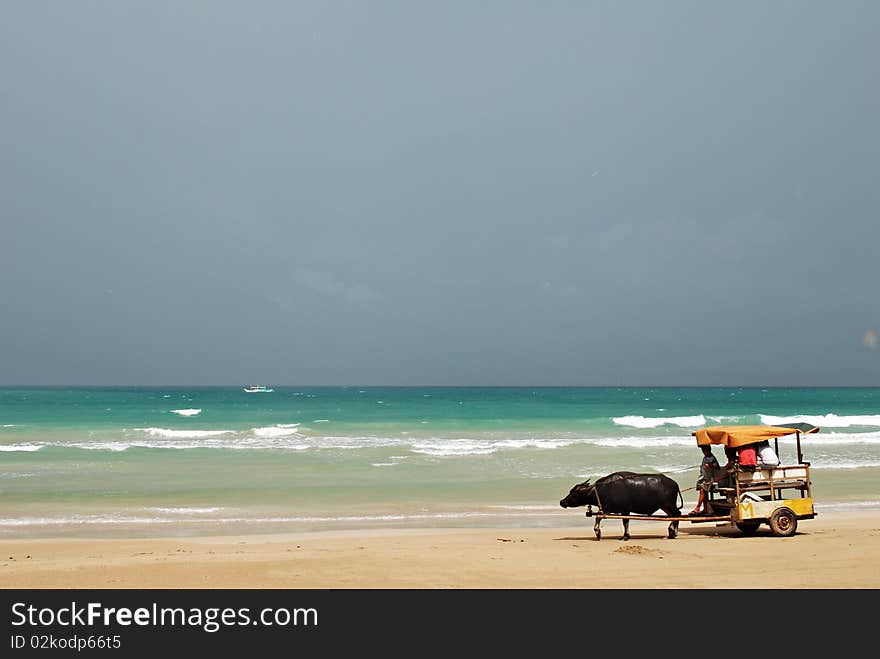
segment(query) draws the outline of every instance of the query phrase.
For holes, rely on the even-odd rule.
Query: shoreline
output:
[[[260,510],[232,518],[188,518],[148,519],[137,513],[121,517],[117,511],[84,515],[82,519],[54,520],[44,516],[32,523],[18,523],[0,527],[0,542],[43,540],[141,540],[171,538],[212,538],[293,535],[309,535],[330,532],[391,532],[418,529],[431,529],[438,532],[503,528],[529,530],[575,527],[583,524],[592,529],[592,520],[586,521],[584,517],[585,507],[564,509],[554,506],[527,503],[520,506],[502,506],[487,504],[468,506],[407,509],[392,505],[386,507],[374,506],[355,512],[349,509],[343,514],[325,509],[310,515],[306,510],[292,516],[281,510]],[[858,500],[826,498],[815,504],[816,517],[856,514],[880,515],[880,500],[872,497]],[[696,499],[690,491],[681,509],[683,514],[696,504]]]
[[[825,512],[810,520],[802,520],[794,537],[776,538],[764,524],[754,536],[744,537],[734,526],[711,523],[681,523],[677,540],[666,540],[666,524],[653,521],[632,521],[629,542],[619,540],[623,528],[616,520],[603,521],[601,542],[595,539],[591,522],[549,527],[432,527],[325,530],[289,533],[135,538],[45,538],[0,540],[0,589],[91,589],[102,588],[163,589],[600,589],[763,589],[767,588],[880,589],[880,574],[871,568],[880,558],[880,510]]]

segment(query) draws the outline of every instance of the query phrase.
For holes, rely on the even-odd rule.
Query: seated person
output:
[[[721,468],[724,473],[724,475],[718,483],[720,487],[732,487],[733,484],[732,475],[738,463],[738,454],[736,449],[725,445],[724,449],[727,460],[727,463]]]
[[[697,482],[697,488],[699,491],[699,497],[696,506],[688,515],[697,515],[708,512],[705,505],[708,491],[713,487],[715,483],[723,479],[727,473],[726,466],[722,469],[712,451],[711,445],[702,445],[701,449],[703,453],[703,458],[700,467],[700,476]]]
[[[766,440],[756,445],[757,453],[758,467],[767,468],[778,466],[780,464],[780,460],[768,441]]]

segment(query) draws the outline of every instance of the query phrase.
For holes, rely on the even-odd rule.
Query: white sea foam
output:
[[[234,431],[228,430],[178,430],[154,427],[148,428],[136,428],[135,430],[141,431],[151,436],[155,436],[167,438],[202,438],[213,437],[230,434]]]
[[[196,409],[184,409],[172,410],[172,412],[181,416],[189,417],[199,415],[202,411],[202,409],[194,408]]]
[[[414,452],[437,457],[451,456],[486,455],[505,450],[511,450],[531,448],[536,449],[556,449],[589,440],[546,438],[512,439],[500,440],[450,439],[438,439],[428,440],[417,440],[412,443],[411,447]]]
[[[722,424],[742,424],[746,421],[746,417],[741,416],[720,415],[716,416],[706,416],[707,422],[710,421],[713,423]]]
[[[251,431],[258,437],[270,438],[279,437],[288,437],[292,436],[301,437],[301,435],[296,431],[300,424],[277,424],[273,426],[255,428]]]
[[[671,436],[667,437],[661,436],[651,436],[647,437],[608,437],[591,440],[591,443],[600,446],[612,448],[651,448],[677,446],[695,447],[695,439],[692,437]]]
[[[0,518],[0,527],[51,526],[68,525],[179,524],[183,523],[228,524],[271,524],[294,523],[310,524],[319,523],[339,523],[400,522],[426,520],[453,520],[475,518],[497,517],[500,512],[476,511],[458,511],[454,512],[430,512],[406,514],[379,514],[373,515],[321,516],[221,517],[208,516],[183,519],[178,515],[171,517],[97,514],[54,517]],[[554,507],[550,510],[520,511],[517,517],[528,517],[535,516],[546,517],[548,513],[565,514]]]
[[[832,413],[824,415],[775,416],[760,414],[761,422],[768,425],[776,425],[786,423],[807,423],[822,428],[836,428],[857,426],[880,427],[880,415],[857,415],[839,416]]]
[[[313,447],[307,444],[296,445],[274,443],[278,440],[239,440],[233,443],[221,440],[207,439],[197,443],[182,441],[168,441],[160,443],[144,441],[140,442],[132,442],[117,449],[111,450],[124,450],[132,448],[173,449],[177,450],[198,449],[241,450],[259,450],[272,449],[305,450]],[[90,448],[98,448],[96,445]]]
[[[880,467],[880,460],[855,462],[847,460],[839,460],[821,459],[811,461],[811,466],[815,469],[844,470]]]
[[[394,461],[405,458],[402,452],[439,458],[489,455],[506,451],[554,451],[577,446],[590,445],[608,450],[636,451],[645,450],[678,450],[695,448],[695,441],[689,432],[683,431],[668,435],[656,433],[640,436],[634,433],[623,436],[609,435],[594,437],[573,433],[556,433],[536,436],[495,432],[464,437],[420,436],[409,433],[398,433],[391,435],[361,435],[357,436],[313,435],[298,424],[292,423],[238,430],[143,428],[129,430],[116,437],[99,434],[85,438],[51,439],[0,445],[0,452],[37,451],[47,447],[72,448],[87,450],[124,451],[133,448],[161,449],[270,450],[356,451],[395,448]],[[848,432],[822,432],[800,437],[804,453],[816,457],[817,449],[837,456],[851,453],[845,447],[865,447],[863,454],[851,456],[857,461],[871,458],[880,444],[880,430],[861,432],[852,430]],[[778,439],[780,447],[792,447],[796,441],[794,434]]]
[[[218,438],[214,437],[200,438],[196,441],[184,439],[154,441],[144,440],[132,440],[124,442],[102,442],[82,443],[75,446],[80,448],[119,450],[126,450],[131,448],[174,449],[179,450],[198,449],[241,450],[257,450],[274,449],[305,450],[313,447],[312,443],[302,443],[298,437],[290,436],[282,437],[252,437]]]
[[[218,512],[224,509],[220,507],[153,507],[149,509],[157,512],[181,515],[204,514]]]
[[[880,508],[880,499],[872,499],[874,500],[851,501],[829,502],[816,502],[815,507],[817,511],[847,511],[865,509],[873,509]]]
[[[172,521],[159,518],[131,517],[107,517],[96,515],[89,516],[75,516],[55,518],[40,517],[22,518],[0,518],[0,527],[44,526],[94,524],[118,524],[122,523],[143,524],[148,524],[166,521]]]
[[[454,443],[424,442],[417,442],[413,444],[412,449],[414,452],[437,457],[475,455],[484,455],[493,453],[498,449],[480,442],[456,440]]]
[[[108,441],[91,441],[87,442],[75,442],[63,444],[63,446],[81,449],[84,450],[101,450],[119,452],[123,451],[133,445],[133,444]]]
[[[857,444],[880,444],[880,431],[873,431],[858,433],[829,432],[823,433],[821,432],[800,437],[803,445],[823,445],[828,444],[832,445]],[[780,439],[780,442],[785,441],[789,443],[795,443],[795,437],[791,436],[784,439]]]
[[[706,422],[706,418],[702,415],[677,417],[647,417],[635,415],[631,416],[616,417],[612,419],[616,425],[643,428],[654,428],[666,425],[673,425],[686,428],[703,426]]]

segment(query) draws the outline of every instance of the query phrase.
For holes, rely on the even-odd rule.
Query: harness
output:
[[[599,491],[594,483],[591,487],[592,492],[594,492],[596,496],[598,510],[600,513],[604,510],[601,504],[601,498],[600,500]],[[592,505],[588,503],[588,509],[587,511],[588,515],[592,515]]]

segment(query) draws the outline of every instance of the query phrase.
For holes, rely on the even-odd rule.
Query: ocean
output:
[[[811,462],[817,513],[880,507],[880,388],[470,387],[273,387],[265,393],[246,393],[243,387],[174,387],[0,388],[0,538],[51,537],[181,536],[401,527],[588,526],[581,509],[561,509],[558,502],[575,483],[619,470],[665,473],[681,484],[686,505],[693,504],[701,454],[691,433],[704,425],[806,422],[820,427],[820,433],[802,437],[804,459]],[[793,435],[778,442],[783,462],[796,461]]]

